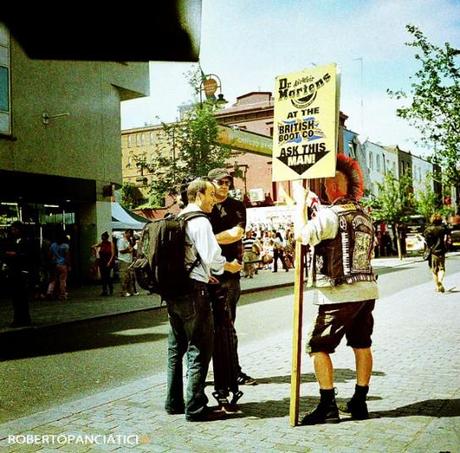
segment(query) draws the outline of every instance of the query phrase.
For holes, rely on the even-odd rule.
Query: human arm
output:
[[[244,235],[244,228],[238,225],[231,228],[223,231],[215,235],[218,244],[223,245],[231,244],[240,240],[241,240]]]
[[[224,204],[222,209],[227,212],[226,216],[227,220],[225,220],[226,224],[222,227],[230,227],[224,230],[220,231],[216,234],[217,242],[221,245],[225,245],[232,244],[239,241],[243,238],[246,226],[246,208],[242,202],[229,198]]]

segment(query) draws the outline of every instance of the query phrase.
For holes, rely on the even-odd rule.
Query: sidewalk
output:
[[[187,423],[182,415],[167,415],[163,409],[166,377],[163,373],[37,414],[0,425],[0,449],[7,452],[24,451],[63,451],[68,452],[129,450],[152,452],[312,452],[395,452],[459,452],[460,400],[458,343],[460,339],[459,323],[460,318],[458,290],[452,288],[460,281],[460,271],[446,276],[446,287],[452,289],[443,295],[434,293],[431,281],[399,291],[379,300],[375,308],[374,369],[368,403],[372,418],[364,421],[353,421],[344,416],[339,424],[291,428],[289,424],[289,410],[291,359],[291,326],[263,341],[251,341],[240,348],[240,355],[250,366],[260,384],[242,388],[244,395],[240,405],[243,413],[228,419],[209,423]],[[337,401],[342,403],[352,394],[354,386],[353,358],[349,349],[342,344],[334,355],[335,379],[338,390]],[[301,414],[312,409],[318,402],[318,392],[310,360],[302,353],[302,379],[300,405]],[[83,443],[84,435],[115,440],[107,445]],[[272,302],[292,312],[292,299],[285,298]],[[406,260],[402,263],[389,261],[374,263],[376,267],[406,265],[414,260]],[[240,316],[250,315],[254,305],[240,306]],[[266,273],[260,283],[285,276]],[[33,445],[24,445],[26,436],[39,436]]]
[[[35,300],[31,302],[30,311],[33,325],[24,329],[47,327],[53,325],[143,310],[162,307],[159,295],[149,295],[146,291],[140,290],[140,295],[127,298],[118,296],[119,292],[119,284],[115,284],[114,296],[108,297],[100,296],[101,289],[99,285],[89,285],[71,289],[69,299],[64,301]],[[253,279],[241,278],[242,293],[265,290],[294,285],[295,270],[291,269],[288,273],[279,268],[277,274],[267,270],[260,271]],[[0,299],[0,333],[18,329],[12,329],[8,326],[12,320],[12,309],[10,301],[6,299]],[[396,258],[383,258],[374,260],[373,264],[377,270],[382,267],[391,267],[421,259],[417,258],[406,258],[402,262]]]

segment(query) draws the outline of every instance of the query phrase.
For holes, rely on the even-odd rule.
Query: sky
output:
[[[446,41],[460,50],[460,0],[212,0],[202,0],[200,64],[205,73],[218,74],[229,107],[235,103],[238,96],[254,91],[274,91],[275,78],[279,75],[295,72],[317,65],[336,63],[341,73],[340,110],[348,115],[347,128],[357,132],[361,142],[367,140],[384,145],[395,145],[423,156],[431,152],[416,145],[418,132],[404,120],[397,117],[395,111],[402,103],[388,97],[387,89],[410,91],[411,79],[419,67],[414,57],[414,49],[405,45],[412,38],[405,28],[407,23],[419,27],[431,43],[442,47]],[[178,118],[178,106],[191,101],[194,94],[184,74],[197,67],[197,63],[150,62],[150,97],[123,102],[121,107],[122,129],[174,121]]]

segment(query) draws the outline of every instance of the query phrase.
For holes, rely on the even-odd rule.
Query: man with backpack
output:
[[[185,224],[185,263],[189,270],[187,292],[183,295],[167,298],[167,306],[170,325],[168,340],[167,394],[165,408],[169,414],[185,413],[186,421],[210,421],[223,416],[225,412],[214,412],[207,405],[208,399],[204,391],[206,378],[213,350],[213,320],[208,285],[217,281],[213,274],[218,275],[224,272],[239,273],[242,267],[237,261],[229,262],[222,255],[208,218],[204,215],[191,216],[193,212],[210,213],[215,203],[215,189],[213,184],[206,180],[198,179],[191,182],[187,190],[188,206],[178,215],[191,217]],[[182,363],[184,354],[187,354],[187,384],[184,404]]]

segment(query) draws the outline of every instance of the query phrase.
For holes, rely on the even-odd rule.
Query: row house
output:
[[[434,174],[440,173],[439,167],[416,155],[408,151],[404,151],[398,146],[385,146],[366,140],[362,145],[367,162],[367,169],[370,181],[366,186],[368,195],[379,196],[379,187],[384,181],[384,176],[390,172],[398,179],[404,175],[410,176],[412,189],[415,193],[425,189],[427,180]],[[441,184],[432,180],[432,189],[441,197]]]

